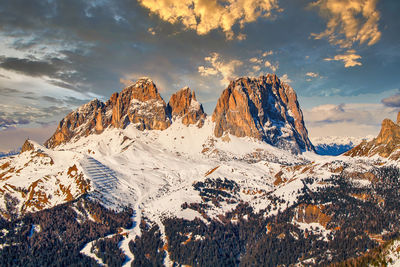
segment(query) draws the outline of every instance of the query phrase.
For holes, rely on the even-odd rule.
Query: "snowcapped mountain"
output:
[[[344,153],[348,151],[365,140],[369,141],[369,140],[373,139],[373,136],[359,137],[353,137],[331,136],[324,137],[320,137],[310,138],[315,148],[316,153],[320,155],[327,155],[336,156]]]
[[[210,137],[213,131],[216,137],[221,137],[225,132],[240,137],[250,137],[264,141],[275,146],[290,150],[295,153],[299,153],[303,151],[312,151],[313,147],[308,138],[308,134],[304,124],[302,112],[299,106],[296,94],[290,86],[280,81],[277,76],[268,74],[257,79],[241,78],[234,81],[223,92],[213,113],[212,120],[215,124],[214,129],[209,133]],[[130,124],[134,124],[139,130],[165,130],[179,117],[185,125],[198,123],[200,128],[206,117],[201,104],[196,100],[195,93],[188,88],[183,88],[172,96],[167,106],[158,92],[156,85],[148,78],[140,79],[134,84],[126,88],[120,93],[114,93],[105,104],[96,99],[82,106],[69,114],[61,121],[55,133],[44,145],[52,149],[62,143],[92,134],[98,134],[108,127],[125,128]]]
[[[172,96],[167,105],[161,97],[155,85],[150,79],[143,79],[115,94],[105,103],[95,99],[67,115],[44,146],[28,140],[22,147],[20,154],[0,159],[0,210],[2,217],[12,222],[0,222],[2,248],[0,254],[16,246],[27,255],[36,238],[38,245],[50,232],[60,238],[60,251],[69,244],[71,238],[61,238],[65,233],[64,224],[48,227],[48,213],[61,214],[57,205],[64,203],[66,212],[69,229],[85,229],[96,224],[101,231],[82,231],[83,238],[75,242],[75,259],[111,264],[107,255],[122,265],[142,266],[147,265],[251,265],[258,261],[261,265],[326,265],[363,255],[365,248],[374,248],[400,230],[397,201],[400,190],[398,180],[399,160],[379,154],[372,157],[361,155],[323,156],[316,154],[308,136],[295,92],[274,75],[259,78],[241,78],[232,82],[222,94],[212,116],[206,116],[192,89],[183,88]],[[395,127],[384,131],[377,139],[382,143],[397,144],[397,138],[388,138]],[[90,201],[97,201],[113,211],[104,211]],[[399,147],[390,145],[393,153],[397,151]],[[128,214],[133,226],[127,227]],[[347,247],[337,245],[348,242]],[[282,249],[289,253],[282,256]],[[365,223],[366,217],[372,223]]]

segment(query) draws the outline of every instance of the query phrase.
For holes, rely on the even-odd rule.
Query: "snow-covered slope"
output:
[[[83,173],[80,163],[84,156],[73,151],[55,151],[47,149],[32,141],[28,141],[33,145],[33,149],[24,152],[14,156],[6,157],[0,159],[0,194],[4,197],[4,201],[0,202],[0,207],[2,215],[8,218],[21,215],[29,211],[35,211],[50,207],[68,201],[72,200],[90,190],[90,182]]]
[[[106,206],[117,209],[123,206],[131,206],[136,212],[135,222],[137,226],[144,217],[160,226],[163,231],[161,218],[172,217],[190,219],[199,218],[204,221],[208,218],[219,220],[219,215],[236,208],[239,202],[247,202],[257,212],[265,209],[270,206],[275,208],[264,214],[270,216],[292,205],[304,187],[306,179],[313,177],[313,183],[306,187],[312,191],[325,186],[331,174],[346,173],[365,186],[371,183],[368,176],[361,176],[375,166],[389,164],[399,166],[398,162],[376,156],[372,158],[361,158],[321,156],[311,152],[295,155],[260,141],[246,137],[240,138],[228,134],[221,138],[215,138],[211,133],[215,124],[207,117],[202,128],[192,125],[187,126],[177,121],[165,130],[140,131],[134,125],[124,128],[107,128],[101,134],[82,137],[76,141],[63,144],[53,149],[47,149],[33,142],[34,148],[15,156],[0,159],[0,193],[5,200],[0,204],[3,216],[9,218],[56,205],[73,199],[88,192],[92,198],[100,200]],[[221,184],[220,188],[225,188],[226,196],[219,199],[217,205],[196,210],[197,205],[205,203],[202,192],[216,182]],[[140,229],[136,227],[126,231],[130,234],[122,242],[126,252],[129,240],[140,234]],[[318,222],[298,222],[304,229]]]
[[[266,202],[260,204],[260,198],[247,194],[248,191],[272,192],[290,201],[293,193],[303,186],[301,180],[312,174],[323,179],[339,171],[342,164],[339,160],[351,164],[357,160],[346,157],[323,157],[310,152],[300,155],[295,155],[257,140],[226,135],[222,138],[216,138],[211,134],[214,124],[207,118],[202,129],[194,125],[186,126],[179,122],[174,123],[165,131],[141,131],[130,125],[126,129],[108,128],[101,134],[81,138],[75,142],[66,143],[53,150],[45,148],[35,143],[35,151],[27,151],[15,156],[0,159],[1,175],[0,187],[2,195],[9,194],[18,199],[17,214],[49,207],[75,198],[89,190],[111,207],[128,205],[133,207],[155,221],[163,214],[167,213],[188,218],[193,218],[201,215],[191,210],[182,210],[181,205],[186,202],[191,203],[201,201],[199,194],[194,190],[192,184],[207,178],[227,178],[236,182],[242,190],[237,197],[252,204],[256,210],[265,206]],[[367,159],[365,164],[354,164],[354,169],[369,168],[371,160]],[[232,209],[234,205],[227,204],[222,210]],[[6,214],[6,204],[2,202],[2,211]],[[216,215],[222,211],[211,211],[209,215]]]

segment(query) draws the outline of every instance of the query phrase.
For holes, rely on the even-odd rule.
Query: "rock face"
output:
[[[130,123],[134,124],[140,130],[164,130],[170,126],[171,122],[166,110],[166,104],[158,92],[157,88],[153,82],[149,79],[140,79],[133,85],[126,88],[120,93],[115,93],[111,96],[110,100],[106,102],[106,106],[112,106],[112,119],[111,124],[117,128],[125,128]]]
[[[215,123],[214,133],[216,137],[221,137],[225,132],[240,137],[248,136],[265,141],[273,145],[281,148],[288,149],[295,153],[299,153],[306,150],[313,151],[314,149],[308,137],[308,133],[304,124],[303,115],[298,103],[295,91],[288,85],[280,81],[275,74],[270,74],[258,78],[241,78],[231,82],[228,87],[222,93],[213,114],[212,119]]]
[[[196,99],[195,93],[189,87],[185,87],[172,95],[168,104],[168,110],[173,120],[181,119],[181,120],[184,125],[197,124],[198,127],[202,127],[204,125],[204,121],[206,117],[202,106]]]
[[[400,124],[400,111],[397,116],[397,124]]]
[[[140,79],[134,84],[126,88],[120,93],[114,93],[108,101],[104,103],[96,99],[80,107],[66,116],[59,124],[56,131],[50,139],[46,141],[45,146],[49,148],[53,148],[76,137],[87,136],[93,133],[100,133],[106,128],[112,126],[118,128],[124,128],[129,124],[133,124],[140,130],[163,130],[169,127],[171,121],[167,112],[166,104],[159,94],[156,86],[149,78]]]
[[[99,117],[97,114],[101,113],[102,114],[106,111],[107,107],[100,101],[95,99],[90,102],[83,105],[76,110],[70,113],[64,118],[60,122],[55,132],[52,137],[45,142],[45,147],[52,148],[62,143],[64,143],[70,140],[75,136],[86,136],[93,132],[96,128],[101,130],[100,124],[103,125],[103,122],[96,121]]]
[[[360,144],[344,154],[344,155],[353,157],[358,156],[365,156],[369,157],[378,154],[379,156],[386,157],[397,160],[400,156],[400,151],[396,151],[400,148],[400,127],[399,123],[400,113],[399,111],[397,118],[397,124],[392,121],[393,120],[387,119],[383,120],[380,132],[376,138],[368,142],[365,141]]]
[[[33,144],[27,139],[24,143],[21,148],[20,154],[26,151],[33,151],[35,149]]]

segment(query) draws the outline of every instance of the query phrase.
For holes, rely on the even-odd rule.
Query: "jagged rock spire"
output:
[[[204,124],[204,120],[206,116],[203,109],[202,105],[196,100],[195,92],[188,87],[185,87],[180,90],[171,96],[170,100],[168,104],[168,109],[170,114],[173,119],[180,119],[184,125],[197,124],[200,128]]]

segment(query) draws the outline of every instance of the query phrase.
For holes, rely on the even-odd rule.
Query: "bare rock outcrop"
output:
[[[364,141],[360,144],[347,152],[343,155],[355,157],[356,156],[369,157],[373,156],[377,154],[383,157],[389,157],[396,160],[400,158],[400,151],[398,151],[400,148],[400,127],[399,123],[400,113],[399,111],[397,118],[397,124],[392,121],[393,120],[387,119],[383,120],[380,132],[376,138],[368,142]]]
[[[313,151],[314,148],[308,137],[308,133],[304,124],[303,115],[298,103],[296,93],[288,84],[281,82],[277,76],[273,74],[257,78],[240,78],[230,83],[228,87],[222,93],[213,114],[212,119],[215,123],[214,133],[216,137],[221,137],[225,132],[240,137],[248,136],[265,141],[273,145],[281,148],[288,149],[295,153],[299,153],[302,151]]]
[[[180,90],[171,96],[170,100],[168,104],[168,111],[174,121],[180,119],[184,125],[197,124],[198,127],[202,127],[204,125],[204,121],[206,117],[202,106],[197,100],[194,92],[189,87],[185,87]]]
[[[27,139],[22,146],[21,149],[20,153],[22,153],[28,151],[33,151],[35,148],[33,144],[28,140],[30,139]]]

